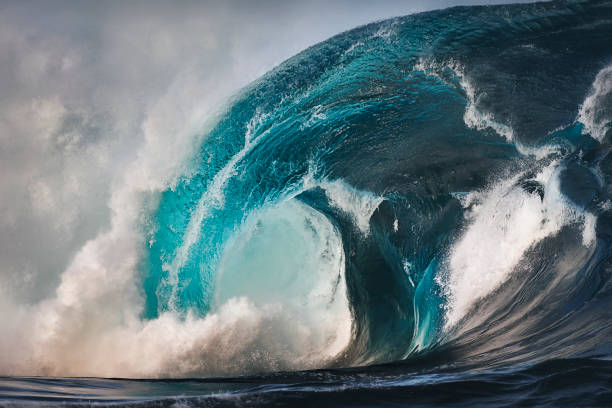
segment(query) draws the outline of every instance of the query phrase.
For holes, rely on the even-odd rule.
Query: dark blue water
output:
[[[5,378],[0,381],[4,406],[53,406],[57,405],[82,406],[144,406],[167,407],[204,406],[208,407],[241,406],[442,406],[464,407],[479,406],[525,407],[542,406],[609,406],[612,395],[609,384],[612,373],[612,363],[599,359],[549,360],[531,367],[461,372],[445,369],[420,374],[410,363],[358,369],[274,374],[270,376],[217,379],[145,380],[73,378],[68,379],[28,378]]]
[[[0,399],[4,404],[122,404],[168,406],[300,405],[605,406],[612,405],[612,281],[612,187],[612,1],[555,1],[542,4],[456,8],[391,19],[342,33],[291,58],[235,96],[214,127],[204,137],[190,171],[177,186],[156,197],[143,228],[147,237],[139,265],[145,305],[140,318],[152,322],[170,312],[189,320],[228,316],[229,310],[263,311],[261,323],[249,327],[243,317],[219,327],[217,336],[185,354],[171,356],[152,376],[173,379],[1,378]]]

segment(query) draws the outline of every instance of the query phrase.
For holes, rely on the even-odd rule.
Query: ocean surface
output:
[[[124,298],[107,296],[123,282],[98,275],[95,290],[70,290],[72,283],[88,277],[69,270],[59,291],[64,301],[49,305],[54,334],[44,338],[37,377],[0,377],[0,405],[5,406],[303,406],[612,406],[612,183],[612,70],[612,1],[556,1],[520,5],[461,7],[394,18],[341,33],[294,56],[235,95],[210,128],[203,130],[187,170],[175,185],[159,194],[141,197],[139,209],[124,215],[137,223],[137,314],[113,318],[103,308]]]

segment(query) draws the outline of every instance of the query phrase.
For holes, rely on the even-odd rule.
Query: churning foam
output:
[[[0,358],[5,375],[30,375],[151,377],[197,375],[235,375],[250,372],[321,367],[343,349],[350,340],[352,322],[345,294],[341,241],[328,221],[309,213],[294,223],[297,240],[305,233],[296,226],[314,225],[321,246],[302,258],[321,261],[304,273],[311,275],[311,288],[306,292],[311,306],[306,309],[297,308],[286,302],[262,303],[244,293],[229,297],[203,318],[188,314],[185,318],[171,310],[152,320],[142,320],[140,314],[144,304],[137,274],[139,261],[143,255],[142,241],[143,204],[150,195],[167,187],[177,172],[175,167],[160,168],[156,163],[171,160],[179,166],[186,162],[185,153],[194,149],[179,149],[174,157],[168,157],[167,139],[152,125],[144,131],[148,141],[125,176],[124,183],[114,190],[110,203],[113,213],[110,229],[87,243],[76,255],[62,276],[54,297],[34,305],[19,305],[4,293],[2,304],[21,320],[11,331],[13,336],[0,341],[4,350],[14,350],[14,354],[4,354]],[[258,140],[249,125],[244,147],[214,179],[204,196],[215,205],[222,205],[225,185],[235,171],[235,165]],[[199,231],[198,220],[206,216],[206,210],[197,210],[183,243],[183,251],[188,251],[190,238]],[[187,125],[181,146],[190,146],[195,125]],[[181,263],[180,251],[173,267],[178,271]],[[262,118],[256,115],[253,125]]]
[[[352,320],[347,298],[344,274],[344,254],[340,234],[323,215],[292,199],[262,211],[250,217],[226,250],[219,268],[217,307],[202,319],[190,314],[183,319],[173,312],[167,312],[155,319],[143,322],[138,315],[140,297],[130,272],[135,269],[137,258],[117,256],[115,262],[110,262],[112,252],[120,250],[112,235],[92,241],[80,253],[64,276],[56,298],[41,305],[32,324],[36,329],[32,334],[36,374],[53,375],[156,377],[196,375],[236,375],[255,372],[319,368],[329,362],[347,346],[351,338]],[[14,365],[15,372],[24,372],[24,367]]]
[[[143,186],[141,176],[149,172],[141,166],[149,160],[138,162],[123,186],[114,192],[111,204],[115,211],[110,230],[87,243],[79,252],[63,275],[55,297],[28,308],[10,307],[22,320],[16,329],[13,349],[23,351],[12,356],[3,356],[2,363],[8,374],[127,377],[174,377],[190,375],[234,375],[256,372],[318,368],[330,362],[346,348],[352,337],[352,318],[347,298],[344,271],[344,251],[339,233],[324,216],[293,199],[304,189],[318,186],[324,189],[332,204],[351,216],[364,235],[369,231],[369,219],[383,198],[371,193],[358,190],[341,180],[316,181],[306,174],[303,184],[282,199],[280,204],[251,215],[230,242],[220,264],[217,301],[212,311],[203,317],[169,311],[152,320],[141,320],[140,313],[143,303],[136,271],[142,254],[140,228],[143,198],[150,187]],[[258,140],[250,133],[245,136],[245,145],[212,182],[204,196],[212,199],[214,205],[222,205],[225,186],[234,173],[235,165]],[[240,281],[248,285],[232,284],[237,274],[251,277]],[[196,228],[188,230],[183,245],[189,245],[189,235],[197,232]],[[263,264],[272,260],[274,268],[265,269]],[[283,286],[282,275],[292,278]],[[207,215],[191,214],[197,220]],[[241,257],[249,262],[236,262]],[[271,292],[269,285],[278,285]],[[284,239],[274,239],[279,233]]]
[[[584,222],[583,244],[589,245],[593,243],[592,235],[594,220],[590,217],[583,214],[569,203],[561,193],[559,177],[560,169],[558,162],[553,162],[542,170],[535,179],[545,186],[545,194],[543,200],[536,194],[530,194],[516,184],[521,175],[499,182],[488,191],[471,193],[464,203],[471,207],[467,214],[468,227],[449,251],[445,267],[446,276],[438,277],[448,299],[445,324],[447,329],[457,324],[469,311],[473,304],[496,290],[501,284],[507,280],[527,251],[535,244],[545,238],[556,234],[563,226],[577,222]]]

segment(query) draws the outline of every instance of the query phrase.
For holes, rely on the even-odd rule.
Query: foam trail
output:
[[[479,107],[479,97],[473,85],[465,72],[465,68],[458,62],[453,60],[441,64],[421,57],[413,67],[413,71],[418,72],[422,72],[446,84],[451,84],[441,73],[445,70],[450,70],[459,80],[459,86],[465,92],[466,102],[466,106],[463,117],[463,121],[468,128],[479,130],[485,130],[490,129],[502,137],[508,142],[513,144],[519,153],[525,156],[532,156],[538,159],[547,157],[560,151],[560,147],[552,145],[535,146],[526,146],[517,139],[511,126],[502,123],[496,120],[493,114],[484,110]]]
[[[463,66],[456,61],[452,60],[442,64],[420,57],[413,68],[413,71],[422,72],[439,80],[445,83],[449,83],[440,75],[441,71],[449,68],[459,80],[459,84],[465,93],[466,99],[466,107],[463,118],[464,122],[467,127],[480,130],[491,129],[504,138],[509,142],[514,141],[514,133],[512,128],[496,121],[493,115],[478,108],[478,97],[475,88],[468,79]]]
[[[449,66],[457,75],[460,79],[460,85],[466,93],[467,101],[466,108],[463,119],[467,127],[479,130],[491,129],[498,134],[514,145],[517,151],[524,156],[533,156],[538,160],[556,153],[560,152],[560,147],[552,145],[545,145],[536,147],[532,146],[526,146],[517,139],[511,126],[502,123],[496,120],[493,114],[485,111],[478,107],[478,97],[475,89],[469,80],[463,68],[460,64],[453,62]]]
[[[184,265],[188,259],[190,249],[196,243],[201,232],[201,225],[203,220],[211,209],[223,207],[224,201],[224,190],[230,178],[235,175],[236,166],[244,157],[257,143],[263,135],[261,134],[255,137],[256,128],[265,119],[265,115],[260,113],[256,113],[247,125],[247,130],[244,139],[244,145],[240,151],[238,151],[214,177],[200,198],[192,214],[185,232],[182,243],[178,248],[174,259],[169,263],[163,264],[163,269],[168,272],[167,283],[172,287],[169,303],[170,308],[176,309],[176,300],[179,271]]]
[[[466,125],[470,128],[474,128],[479,130],[483,130],[489,128],[493,130],[498,134],[504,137],[508,142],[512,142],[515,138],[513,130],[510,126],[497,122],[491,113],[480,110],[477,105],[478,103],[478,99],[474,88],[467,78],[462,67],[459,65],[455,65],[454,70],[458,75],[460,79],[460,84],[466,93],[467,101],[466,109],[463,118]]]
[[[597,75],[592,85],[590,93],[580,107],[579,112],[576,120],[584,125],[583,132],[590,135],[601,142],[611,128],[612,118],[612,66],[608,66],[600,71]]]
[[[331,181],[324,180],[315,184],[324,189],[332,205],[340,209],[350,215],[361,232],[366,235],[370,232],[369,222],[373,213],[384,200],[384,198],[373,193],[356,189],[341,179]]]

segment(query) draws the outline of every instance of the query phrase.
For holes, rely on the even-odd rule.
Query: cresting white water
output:
[[[561,193],[559,175],[563,168],[558,161],[553,161],[541,170],[534,179],[543,184],[545,193],[542,201],[537,194],[530,194],[518,186],[517,182],[521,175],[495,183],[487,191],[473,192],[462,198],[462,203],[467,209],[468,226],[449,251],[444,270],[437,278],[448,300],[445,317],[445,329],[449,330],[454,327],[470,312],[473,305],[499,288],[512,274],[522,258],[531,247],[545,238],[557,234],[563,226],[582,223],[582,245],[591,247],[596,242],[595,232],[597,216],[575,206]],[[612,90],[612,67],[606,67],[597,74],[590,93],[580,108],[577,120],[583,123],[585,131],[601,141],[609,125],[611,116],[606,110],[606,104]],[[507,126],[490,125],[489,120],[493,120],[490,115],[484,115],[487,121],[472,120],[475,111],[473,87],[462,77],[461,86],[467,86],[466,93],[469,97],[464,118],[467,127],[487,126],[497,131],[501,128],[500,136],[507,137],[505,130]],[[535,157],[545,157],[555,152],[554,147],[543,146]],[[528,151],[531,155],[533,148]]]
[[[342,180],[336,180],[332,181],[324,180],[315,184],[324,189],[332,205],[350,215],[360,232],[367,235],[370,231],[370,219],[374,212],[385,198],[370,192],[357,189]]]
[[[493,185],[489,191],[470,193],[466,199],[465,204],[468,208],[466,217],[469,224],[459,239],[453,244],[448,256],[446,276],[441,278],[448,300],[445,324],[447,329],[453,327],[467,314],[474,303],[493,292],[510,277],[528,249],[546,237],[556,234],[563,226],[582,220],[582,215],[567,202],[559,191],[559,172],[558,163],[554,162],[544,168],[535,178],[544,185],[545,193],[543,201],[537,194],[530,194],[517,185],[520,175]]]

